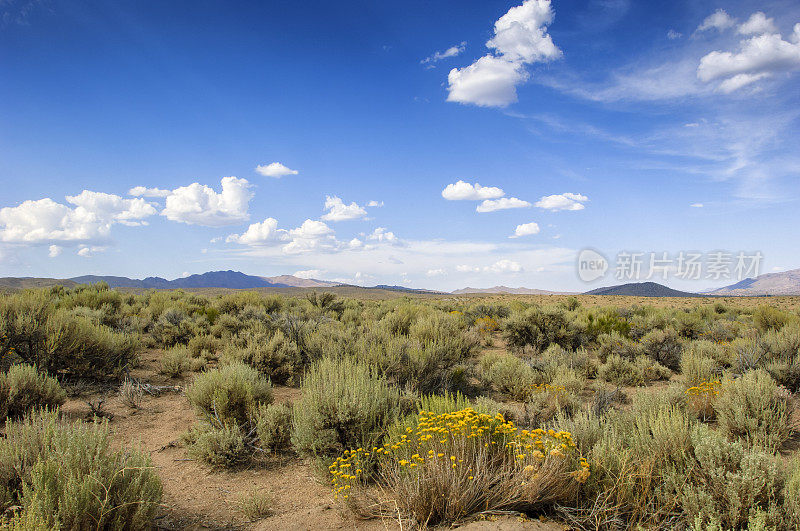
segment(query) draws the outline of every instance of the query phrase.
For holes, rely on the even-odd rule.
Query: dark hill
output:
[[[697,294],[676,290],[654,282],[643,282],[641,283],[631,283],[614,286],[599,288],[586,292],[585,295],[614,295],[627,296],[650,297],[697,297]]]

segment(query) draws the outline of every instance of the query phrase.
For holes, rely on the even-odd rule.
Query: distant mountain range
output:
[[[248,275],[234,270],[209,272],[170,280],[159,277],[147,277],[143,279],[133,279],[128,277],[87,275],[64,279],[24,277],[12,277],[0,278],[0,289],[21,289],[45,287],[60,284],[69,287],[81,283],[107,282],[110,287],[149,289],[227,288],[232,289],[275,288],[325,288],[340,287],[425,294],[442,294],[446,292],[392,285],[380,285],[369,287],[355,286],[338,282],[304,278],[288,275],[267,277]],[[747,279],[728,286],[699,293],[693,293],[676,290],[654,282],[631,283],[594,289],[585,293],[589,295],[614,295],[648,297],[742,296],[761,296],[800,295],[800,268],[786,272],[765,274],[752,279]],[[514,288],[500,285],[488,288],[476,288],[468,287],[451,291],[455,295],[480,294],[541,295],[568,294],[574,293],[552,291],[522,287]]]
[[[657,283],[651,282],[643,282],[641,283],[630,283],[614,286],[599,288],[583,293],[587,295],[612,295],[627,296],[650,297],[696,297],[701,295],[694,293],[679,291]]]
[[[476,288],[468,287],[452,291],[451,294],[504,294],[527,295],[539,295],[562,294],[565,292],[556,292],[538,289],[527,288],[521,287],[517,288],[513,288],[501,285],[489,288]]]
[[[754,278],[746,279],[726,287],[706,291],[705,293],[710,295],[731,296],[800,295],[800,268],[783,272],[765,274]]]

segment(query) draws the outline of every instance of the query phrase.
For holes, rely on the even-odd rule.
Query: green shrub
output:
[[[770,330],[779,330],[786,324],[792,320],[792,317],[788,314],[772,306],[762,305],[757,308],[753,313],[753,322],[758,329],[763,332]]]
[[[288,406],[284,404],[271,404],[266,406],[261,407],[256,417],[256,431],[260,447],[266,449],[276,452],[287,451],[291,446],[292,416],[292,409]]]
[[[207,424],[202,424],[195,427],[186,435],[185,439],[189,446],[188,453],[191,457],[202,461],[214,467],[225,468],[230,468],[245,461],[250,456],[250,451],[246,446],[244,436],[240,427],[232,424],[225,424],[221,426],[215,426]]]
[[[779,388],[773,379],[764,371],[756,369],[735,380],[724,380],[714,406],[720,428],[728,437],[740,440],[749,446],[757,446],[772,452],[777,451],[790,435],[788,400],[787,394]]]
[[[238,347],[232,344],[224,350],[222,360],[227,363],[238,361],[250,365],[269,378],[275,383],[282,384],[289,382],[302,370],[303,364],[302,354],[297,344],[288,338],[281,330],[277,330],[268,341],[258,337],[248,338],[244,347]]]
[[[269,381],[253,368],[243,364],[231,364],[220,368],[204,372],[196,376],[186,394],[190,403],[204,420],[217,427],[232,425],[241,427],[249,423],[258,407],[272,402],[272,389]]]
[[[597,352],[599,360],[604,364],[612,354],[628,360],[632,360],[639,356],[642,352],[639,344],[615,332],[599,335],[598,340],[599,347]]]
[[[203,357],[209,359],[217,359],[217,354],[221,347],[221,341],[218,339],[210,335],[199,335],[191,338],[187,345],[190,357],[194,358]]]
[[[528,363],[511,354],[499,356],[493,360],[482,362],[485,367],[482,373],[484,381],[503,395],[513,399],[524,400],[530,396],[533,386],[540,381],[536,373]]]
[[[0,439],[0,487],[3,509],[13,513],[10,523],[11,529],[103,529],[140,530],[150,529],[161,499],[162,485],[148,457],[144,452],[112,449],[107,423],[62,422],[57,412],[41,412],[18,422],[7,422],[4,438]]]
[[[790,465],[784,491],[784,506],[786,514],[786,522],[789,527],[793,529],[800,529],[800,457],[795,456]]]
[[[337,360],[327,358],[312,366],[302,384],[303,396],[293,407],[293,444],[300,453],[307,455],[330,456],[349,448],[367,448],[376,445],[386,427],[398,414],[399,393],[372,368],[349,358]]]
[[[770,527],[784,528],[784,509],[781,502],[784,479],[779,458],[757,448],[748,449],[739,442],[727,441],[723,436],[704,426],[696,426],[692,433],[694,465],[691,480],[686,483],[680,497],[683,509],[688,521],[693,523],[696,529],[745,529],[754,524],[753,518],[758,512]]]
[[[174,378],[179,378],[189,367],[190,361],[187,347],[179,346],[165,351],[161,357],[159,373]]]
[[[40,409],[45,407],[53,408],[64,403],[66,399],[66,394],[55,378],[39,373],[35,367],[27,365],[14,365],[5,373],[0,373],[0,419],[11,418],[21,418],[33,409]]]
[[[683,353],[681,359],[681,373],[684,374],[686,387],[690,387],[699,385],[704,382],[712,381],[720,377],[721,371],[716,360],[706,354],[708,349],[704,346],[710,342],[704,341],[692,342]]]
[[[532,308],[515,314],[506,322],[504,329],[504,336],[509,347],[521,350],[528,346],[540,352],[554,343],[566,348],[575,348],[576,332],[562,309],[550,309]]]
[[[654,330],[648,333],[642,338],[640,343],[643,353],[660,364],[672,370],[679,370],[682,351],[682,344],[678,335],[672,328],[664,330]]]
[[[603,365],[598,368],[598,377],[603,380],[617,385],[626,386],[630,386],[643,385],[650,382],[667,379],[672,375],[671,371],[650,358],[645,356],[640,356],[630,361],[618,355],[612,354]]]
[[[18,359],[50,374],[62,374],[100,380],[119,377],[125,368],[135,363],[139,344],[136,336],[113,332],[109,327],[94,324],[88,319],[74,315],[69,310],[57,309],[47,293],[40,291],[0,297],[0,337],[5,337],[7,349],[13,348]]]

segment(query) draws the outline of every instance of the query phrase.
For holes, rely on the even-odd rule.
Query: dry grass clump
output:
[[[5,524],[12,529],[150,529],[161,499],[162,489],[161,483],[146,454],[141,452],[115,450],[111,448],[108,423],[68,423],[61,420],[55,411],[43,411],[18,422],[7,422],[4,439],[0,439],[0,491],[2,495],[2,510],[7,511]]]
[[[122,403],[132,409],[137,409],[140,407],[143,396],[143,391],[138,385],[129,378],[125,378],[120,387],[118,392]]]
[[[302,384],[303,396],[293,407],[293,431],[292,440],[296,450],[302,454],[316,456],[333,456],[347,448],[370,447],[379,441],[383,431],[397,417],[400,393],[371,367],[350,358],[336,360],[327,358],[312,366]]]
[[[406,433],[389,439],[384,445],[345,451],[330,467],[334,492],[345,499],[366,495],[359,487],[368,479],[374,479],[389,492],[401,511],[422,525],[449,523],[485,510],[536,511],[571,500],[589,476],[589,464],[580,459],[569,433],[543,430],[520,430],[501,416],[477,413],[471,407],[447,413],[421,412],[415,425],[406,427]]]
[[[14,365],[5,373],[0,373],[0,419],[11,418],[20,418],[27,414],[33,409],[52,408],[59,406],[65,402],[67,395],[56,379],[41,373],[35,367],[27,365]]]
[[[257,489],[252,490],[242,493],[237,497],[235,504],[236,509],[250,521],[254,521],[268,517],[274,514],[273,508],[275,504],[273,497],[269,494]]]

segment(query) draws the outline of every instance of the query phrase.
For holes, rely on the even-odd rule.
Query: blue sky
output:
[[[615,282],[613,272],[588,287],[576,275],[575,259],[581,248],[596,248],[612,262],[619,252],[762,252],[761,273],[800,267],[797,238],[800,161],[798,116],[800,104],[800,6],[795,2],[630,2],[626,0],[477,2],[82,2],[0,0],[0,275],[68,277],[83,274],[174,277],[211,270],[233,269],[256,275],[298,274],[369,285],[383,283],[443,289],[500,284],[573,291]],[[732,282],[705,277],[695,280],[667,279],[669,285],[694,290]]]

